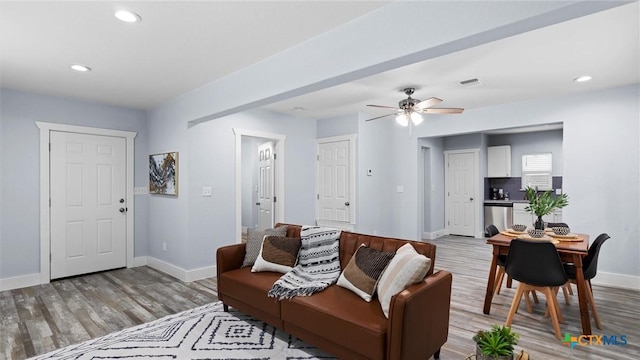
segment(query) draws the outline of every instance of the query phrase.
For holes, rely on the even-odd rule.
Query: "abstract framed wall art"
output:
[[[153,154],[149,156],[149,194],[157,194],[178,196],[178,152],[169,152],[167,153]]]

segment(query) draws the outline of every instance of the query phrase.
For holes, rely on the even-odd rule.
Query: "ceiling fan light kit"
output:
[[[400,125],[405,127],[409,125],[409,119],[416,126],[422,123],[424,119],[420,114],[457,114],[462,113],[464,109],[460,108],[431,108],[443,101],[437,97],[432,97],[423,101],[410,97],[415,92],[415,88],[406,88],[402,90],[407,96],[407,98],[399,101],[396,112],[389,114],[376,117],[366,120],[369,121],[386,117],[393,115],[397,115],[395,119]],[[366,105],[371,107],[395,109],[394,107],[379,105]]]

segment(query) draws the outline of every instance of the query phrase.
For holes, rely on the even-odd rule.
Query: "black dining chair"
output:
[[[597,275],[597,263],[600,250],[605,241],[611,237],[607,234],[602,232],[589,247],[587,256],[584,258],[582,269],[585,283],[585,288],[588,290],[586,294],[587,296],[587,303],[590,304],[593,314],[597,329],[601,329],[601,324],[599,314],[598,314],[594,299],[591,284],[591,280]],[[564,268],[569,280],[568,287],[572,283],[576,284],[576,268],[574,264],[564,264]]]
[[[499,255],[497,263],[498,267],[498,273],[496,274],[494,292],[495,294],[499,294],[502,284],[505,272],[506,255]],[[485,228],[485,232],[489,238],[498,234],[499,232],[498,228],[495,225],[491,224]],[[509,277],[507,284],[508,287],[510,287],[511,282]]]
[[[554,243],[543,241],[532,241],[520,239],[513,239],[510,245],[505,267],[506,273],[519,282],[511,307],[504,326],[511,326],[513,319],[522,297],[528,291],[539,291],[545,294],[548,309],[553,325],[556,338],[561,339],[559,324],[558,304],[555,289],[565,284],[568,280],[564,267]]]

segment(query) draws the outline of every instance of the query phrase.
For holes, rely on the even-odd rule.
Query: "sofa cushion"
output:
[[[247,267],[252,266],[255,262],[258,256],[265,236],[278,236],[282,237],[286,236],[287,230],[287,225],[283,226],[279,226],[275,228],[271,229],[267,229],[262,231],[256,229],[250,228],[248,229],[245,255],[242,267]]]
[[[218,280],[219,291],[223,292],[225,297],[231,297],[242,301],[255,308],[260,309],[274,317],[280,318],[280,304],[276,299],[268,297],[267,294],[275,281],[281,277],[281,274],[273,272],[268,272],[252,273],[250,268],[242,268],[229,271],[223,273]]]
[[[260,252],[252,268],[252,272],[272,271],[274,272],[285,273],[291,270],[296,263],[301,244],[301,238],[292,238],[272,236],[265,236]]]
[[[394,255],[394,252],[387,252],[379,251],[369,248],[363,244],[361,244],[338,279],[336,284],[352,291],[367,302],[371,301],[379,278],[385,268]]]
[[[426,275],[431,265],[431,260],[423,255],[417,253],[411,244],[407,243],[399,248],[394,257],[382,274],[377,288],[379,301],[385,317],[389,317],[389,308],[392,297],[410,285],[421,281]]]
[[[308,297],[297,297],[281,302],[282,319],[285,323],[285,331],[288,323],[303,328],[323,338],[359,353],[370,359],[380,358],[380,354],[385,354],[387,326],[387,320],[382,313],[379,303],[376,299],[370,302],[365,302],[351,291],[333,284],[323,291],[314,294]]]

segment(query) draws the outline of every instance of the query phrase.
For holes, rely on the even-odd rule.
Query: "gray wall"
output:
[[[255,228],[258,224],[258,207],[255,205],[258,200],[258,194],[255,190],[255,186],[259,184],[259,168],[258,146],[269,140],[265,139],[252,137],[243,137],[242,140],[242,227]]]
[[[418,188],[418,170],[420,162],[417,152],[419,137],[443,137],[462,132],[469,133],[516,127],[558,123],[563,122],[563,191],[569,194],[572,203],[563,210],[563,219],[578,231],[587,233],[594,237],[605,231],[616,241],[616,246],[607,246],[601,255],[599,271],[636,276],[640,275],[640,245],[638,239],[640,216],[640,165],[639,89],[636,85],[561,97],[557,97],[468,110],[457,116],[454,123],[450,117],[434,115],[428,118],[422,126],[415,128],[411,139],[407,140],[406,136],[394,137],[391,146],[404,155],[395,157],[395,169],[397,178],[416,179],[406,185],[401,201],[391,203],[394,218],[403,220],[392,222],[392,231],[395,236],[406,238],[418,238],[422,230],[419,223],[420,204]],[[619,191],[601,191],[611,187],[612,180]],[[431,213],[442,212],[435,201]],[[439,165],[431,164],[436,170]]]
[[[184,98],[179,98],[149,112],[150,140],[149,151],[156,152],[172,150],[180,152],[180,194],[178,198],[150,197],[149,255],[155,258],[186,270],[215,266],[215,252],[218,247],[238,242],[235,232],[235,141],[234,128],[285,135],[285,222],[311,225],[315,220],[315,149],[316,125],[314,121],[306,121],[266,111],[256,110],[240,113],[189,127],[182,111]],[[212,186],[213,197],[201,197],[202,186]],[[162,250],[162,242],[167,242],[167,251]]]
[[[40,273],[39,194],[40,181],[39,168],[39,130],[34,122],[38,121],[119,130],[133,131],[139,133],[135,139],[135,169],[134,180],[135,186],[148,187],[148,140],[146,115],[144,111],[30,93],[1,88],[0,106],[2,127],[1,139],[2,167],[2,179],[0,208],[2,212],[2,222],[0,226],[0,279],[23,275]],[[146,196],[135,196],[135,256],[143,256],[147,254],[147,225],[148,217]]]
[[[512,177],[520,177],[522,173],[522,155],[528,154],[545,153],[552,152],[552,172],[553,176],[563,176],[563,129],[555,130],[511,134],[492,135],[488,136],[488,146],[511,145],[511,163]]]

